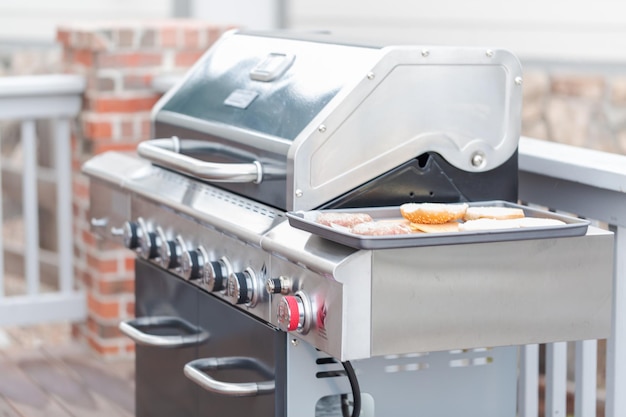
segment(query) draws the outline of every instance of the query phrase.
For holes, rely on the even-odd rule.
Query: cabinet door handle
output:
[[[137,343],[141,345],[166,348],[177,348],[193,346],[203,344],[209,338],[209,334],[201,328],[190,323],[180,318],[164,316],[147,316],[121,322],[119,326],[120,331]],[[141,328],[150,328],[155,327],[172,329],[180,334],[168,335],[159,335],[151,334],[141,330]]]
[[[238,397],[249,396],[255,396],[273,393],[275,389],[274,373],[267,366],[255,358],[245,357],[214,357],[198,359],[187,363],[184,367],[184,375],[206,390],[226,396]],[[225,369],[244,369],[253,370],[265,377],[273,378],[270,380],[259,382],[250,382],[236,383],[220,381],[213,378],[204,371],[223,370]]]

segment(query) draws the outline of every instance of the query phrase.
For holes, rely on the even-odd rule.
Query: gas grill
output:
[[[104,239],[117,241],[136,252],[136,319],[120,325],[121,330],[137,342],[137,416],[339,416],[360,411],[361,416],[420,415],[515,416],[516,404],[517,345],[607,337],[610,326],[613,236],[578,219],[564,217],[567,226],[533,230],[447,235],[435,241],[417,236],[400,244],[394,238],[340,240],[341,230],[318,233],[298,220],[314,212],[340,210],[392,210],[409,201],[517,205],[517,149],[520,127],[522,72],[516,57],[503,49],[421,46],[375,46],[341,42],[327,35],[296,35],[233,31],[223,36],[155,107],[152,116],[155,139],[140,143],[136,155],[111,152],[92,157],[82,169],[90,178],[92,229]],[[540,209],[519,206],[541,217],[560,216]]]

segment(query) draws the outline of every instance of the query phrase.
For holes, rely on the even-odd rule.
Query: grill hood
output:
[[[166,94],[155,107],[152,115],[155,139],[139,144],[138,153],[159,165],[176,169],[239,194],[284,210],[307,210],[324,206],[334,201],[353,201],[345,197],[367,189],[370,196],[386,182],[379,180],[409,163],[412,171],[445,167],[465,180],[491,176],[511,190],[508,195],[480,195],[481,198],[515,199],[517,191],[517,146],[520,133],[521,94],[521,67],[516,57],[506,50],[478,48],[423,46],[368,46],[338,42],[328,35],[295,36],[283,34],[252,33],[232,31],[218,40],[175,87]],[[432,190],[420,194],[420,182],[431,175],[420,172],[407,181],[417,190],[392,190],[400,201],[422,196],[437,199]],[[460,193],[442,200],[467,200],[473,197]],[[508,166],[508,180],[493,174]],[[433,155],[430,162],[423,155]]]

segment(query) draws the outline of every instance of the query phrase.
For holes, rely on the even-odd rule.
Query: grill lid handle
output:
[[[264,377],[270,378],[274,378],[273,372],[263,363],[257,359],[249,357],[212,357],[193,360],[184,366],[184,372],[185,376],[206,390],[219,394],[232,397],[255,396],[274,393],[275,387],[275,383],[274,379],[260,382],[246,382],[238,383],[219,381],[208,375],[205,371],[232,369],[238,370],[245,369],[255,371]]]
[[[260,184],[263,178],[263,171],[261,163],[255,160],[249,163],[220,163],[203,161],[180,153],[180,142],[179,138],[175,136],[171,138],[155,139],[141,142],[137,147],[137,151],[140,156],[155,163],[163,166],[192,176],[198,179],[216,182],[241,183],[249,183]]]

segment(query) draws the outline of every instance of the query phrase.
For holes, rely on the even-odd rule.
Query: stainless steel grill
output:
[[[153,361],[165,360],[162,346],[138,346],[138,390],[147,397],[138,402],[138,416],[183,409],[158,404],[178,404],[195,389],[189,378],[211,393],[185,414],[198,415],[254,411],[254,415],[291,416],[325,415],[325,403],[350,392],[343,371],[332,368],[341,362],[354,361],[364,394],[361,415],[392,415],[401,407],[437,408],[448,416],[472,406],[477,415],[515,415],[515,349],[498,346],[605,337],[609,330],[613,235],[586,225],[579,235],[565,237],[557,233],[488,235],[434,245],[364,248],[347,246],[294,226],[286,213],[395,206],[407,202],[517,201],[517,142],[519,137],[522,73],[515,56],[504,50],[415,46],[379,47],[340,43],[322,35],[307,38],[273,34],[233,32],[223,37],[155,107],[153,115],[155,139],[139,144],[138,156],[115,153],[102,154],[85,163],[84,172],[91,177],[91,210],[101,237],[121,241],[138,253],[137,317],[159,317],[152,328],[176,321],[162,319],[166,312],[191,322],[167,331],[172,338],[198,339],[184,358],[187,378],[177,382],[185,396],[159,393],[150,387],[159,378],[177,378],[155,374]],[[455,390],[464,392],[455,403],[441,404],[441,395],[393,395],[402,383],[431,384],[461,370],[476,372],[484,388],[461,378]],[[466,352],[460,359],[443,359],[449,366],[434,376],[417,372],[456,352]],[[227,369],[247,374],[228,383],[214,375]],[[180,292],[199,306],[188,312],[176,295]],[[141,344],[147,343],[131,328],[133,323],[123,326]],[[496,391],[506,400],[489,409]],[[133,324],[150,331],[150,320]],[[499,367],[468,366],[492,363],[497,356]],[[406,360],[428,354],[429,361]],[[315,372],[315,363],[331,368]],[[313,372],[319,376],[302,388]],[[214,359],[197,361],[206,354]]]

